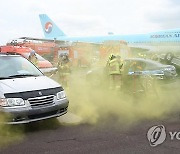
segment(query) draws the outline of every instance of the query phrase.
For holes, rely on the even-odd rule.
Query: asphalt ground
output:
[[[0,153],[5,154],[10,154],[14,153],[21,154],[36,154],[34,153],[42,154],[40,153],[47,154],[45,153],[51,154],[68,153],[66,154],[73,153],[81,154],[88,153],[105,153],[109,154],[114,153],[120,154],[118,153],[138,153],[136,154],[153,153],[161,154],[168,153],[179,153],[180,146],[180,141],[176,139],[172,141],[168,135],[165,142],[155,147],[150,146],[146,136],[149,128],[155,125],[163,124],[166,128],[166,131],[180,131],[180,126],[179,119],[174,118],[174,120],[169,120],[169,119],[149,121],[148,120],[142,121],[134,125],[129,128],[123,125],[116,124],[116,118],[110,118],[108,122],[102,122],[96,125],[85,124],[73,125],[65,125],[61,124],[58,120],[54,120],[48,121],[48,127],[46,122],[36,123],[26,126],[24,132],[25,133],[23,139],[15,142],[1,149]]]

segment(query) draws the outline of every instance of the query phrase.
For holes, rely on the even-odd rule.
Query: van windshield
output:
[[[43,74],[31,63],[26,59],[20,56],[0,56],[0,79],[7,78],[25,77],[30,76],[42,76]]]

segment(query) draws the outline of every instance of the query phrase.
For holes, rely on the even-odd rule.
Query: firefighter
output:
[[[68,82],[69,78],[68,80],[71,71],[70,68],[70,61],[67,54],[62,54],[59,59],[58,63],[58,67],[59,79],[61,83],[62,81],[62,85],[67,88],[68,88]]]
[[[36,54],[36,53],[33,49],[32,51],[31,49],[30,54],[28,58],[28,60],[32,62],[34,65],[38,66],[38,60]]]
[[[138,71],[142,71],[143,68],[142,63],[134,61],[130,64],[130,68],[131,70],[129,71],[137,72]]]
[[[122,78],[121,80],[122,76],[121,77],[122,73],[122,67],[123,65],[121,61],[121,57],[118,55],[116,56],[112,54],[111,56],[110,54],[107,64],[109,75],[110,83],[109,81],[110,87],[108,88],[112,89],[117,88],[115,89],[120,89],[122,85],[122,80],[121,82]]]

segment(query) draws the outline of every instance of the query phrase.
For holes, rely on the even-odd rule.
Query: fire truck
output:
[[[55,66],[57,66],[58,60],[59,57],[63,54],[67,54],[71,62],[73,67],[88,67],[96,63],[105,63],[102,61],[106,61],[108,57],[111,53],[118,54],[124,59],[125,58],[130,57],[131,54],[130,49],[125,41],[107,41],[97,44],[97,43],[77,42],[64,42],[66,41],[57,44],[56,42],[50,42],[44,41],[46,42],[40,41],[26,41],[28,40],[19,41],[13,40],[7,45],[16,45],[25,47],[30,48],[34,50],[40,55],[49,61]]]
[[[59,57],[63,54],[67,54],[72,63],[72,66],[76,67],[77,66],[87,66],[89,63],[89,56],[88,54],[92,51],[89,51],[90,45],[91,44],[85,43],[80,43],[76,42],[72,43],[68,42],[63,42],[59,44],[58,42],[58,44],[54,42],[33,41],[20,40],[12,40],[11,42],[7,43],[7,46],[22,46],[20,47],[30,48],[36,51],[36,53],[37,53],[49,61],[55,66],[57,66],[58,60]]]
[[[5,46],[0,46],[0,52],[2,53],[17,54],[21,55],[26,58],[28,59],[31,51],[32,49],[28,47],[18,46],[7,45]],[[57,70],[57,68],[54,68],[52,64],[50,63],[52,62],[50,62],[38,54],[36,52],[36,56],[38,61],[38,66],[37,66],[43,73],[47,73]]]
[[[8,45],[6,46],[18,46],[23,47],[30,48],[36,51],[36,53],[40,55],[46,59],[50,62],[52,63],[57,60],[56,59],[55,57],[57,57],[56,54],[58,50],[58,46],[53,42],[49,42],[35,41],[29,41],[18,39],[16,40],[12,40],[6,44]]]

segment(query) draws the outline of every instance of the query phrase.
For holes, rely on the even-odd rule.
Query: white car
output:
[[[0,53],[0,111],[7,113],[11,115],[7,122],[9,124],[14,124],[27,123],[47,119],[57,117],[67,113],[67,109],[69,104],[68,98],[67,100],[63,87],[56,82],[49,78],[43,75],[44,74],[33,65],[33,64],[23,57],[19,55],[14,55],[4,54]]]

